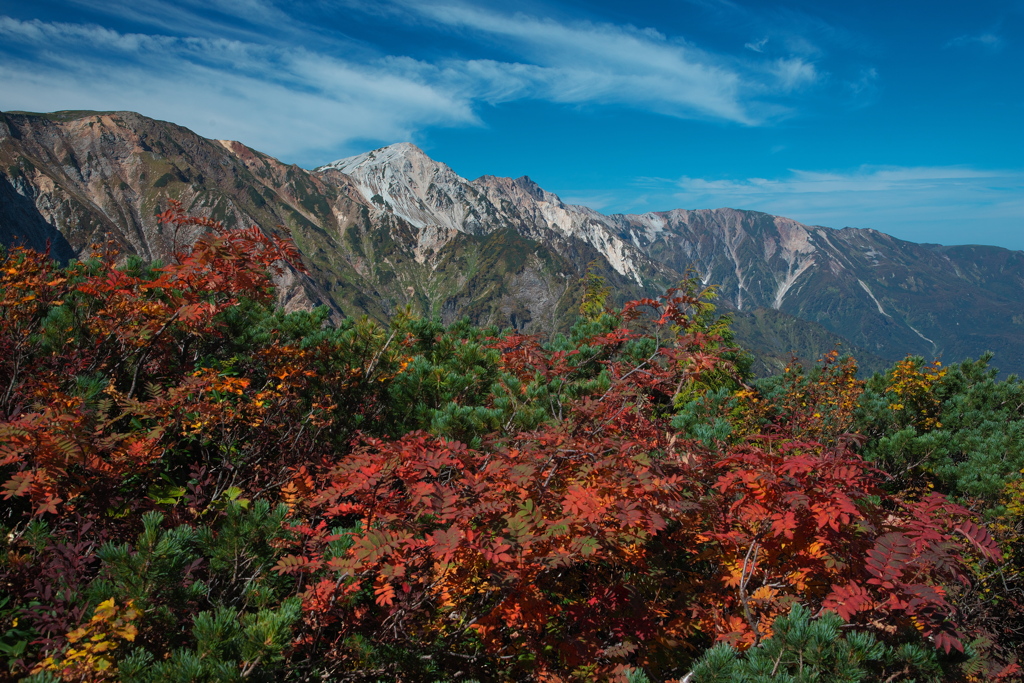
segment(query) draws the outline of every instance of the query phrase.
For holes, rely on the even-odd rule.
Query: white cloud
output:
[[[79,43],[102,48],[131,52],[146,47],[151,49],[167,43],[169,39],[132,33],[124,34],[96,25],[86,25],[56,22],[51,23],[38,20],[22,21],[5,16],[0,16],[0,35],[10,40],[40,45],[50,44],[54,42],[71,43]]]
[[[973,45],[977,45],[995,51],[1000,50],[1004,44],[1003,38],[991,32],[984,32],[976,35],[962,35],[949,40],[944,47],[964,47]]]
[[[769,69],[775,76],[779,87],[784,91],[791,91],[818,81],[818,74],[813,63],[808,62],[798,57],[780,58],[772,63]]]
[[[877,89],[878,71],[874,68],[866,68],[861,70],[859,76],[856,80],[847,82],[847,87],[854,96],[868,96],[874,93]]]
[[[707,117],[747,124],[761,123],[765,109],[753,100],[754,96],[782,92],[817,78],[812,64],[798,58],[780,60],[766,70],[716,56],[679,39],[669,38],[654,30],[592,22],[560,22],[519,13],[509,15],[460,4],[408,4],[409,9],[441,25],[479,37],[485,34],[519,56],[521,63],[493,62],[488,65],[496,82],[507,81],[515,85],[508,91],[524,90],[534,97],[564,102],[588,102],[623,104],[680,117]]]
[[[276,156],[315,165],[373,144],[413,138],[427,126],[481,125],[475,110],[481,105],[528,99],[576,105],[615,105],[673,116],[758,125],[793,112],[778,101],[821,81],[823,77],[809,56],[750,56],[750,60],[711,54],[682,39],[650,29],[591,22],[567,22],[523,14],[509,14],[464,4],[412,3],[408,0],[378,2],[367,11],[390,13],[409,30],[459,35],[475,45],[469,57],[447,56],[427,61],[400,54],[386,55],[370,44],[357,42],[330,26],[304,24],[298,11],[288,14],[273,0],[69,0],[96,12],[105,13],[146,32],[119,32],[103,26],[0,17],[0,109],[128,109],[177,122],[210,137],[234,137]],[[317,11],[341,13],[357,10],[337,5],[366,0],[333,0]]]
[[[0,37],[39,49],[33,61],[8,58],[0,72],[0,108],[39,110],[72,109],[127,109],[182,124],[208,137],[230,137],[282,158],[324,163],[331,158],[312,159],[311,154],[363,151],[345,148],[351,140],[407,140],[424,125],[463,125],[477,123],[470,100],[441,84],[430,83],[386,60],[362,65],[296,48],[287,49],[231,40],[206,40],[118,33],[98,26],[19,21],[4,17],[0,21]]]
[[[563,202],[567,204],[583,206],[599,211],[603,211],[620,203],[621,199],[618,193],[609,191],[600,191],[584,190],[578,191],[569,189],[558,195]]]
[[[279,36],[285,37],[298,27],[288,14],[275,8],[272,3],[261,0],[176,0],[172,3],[165,0],[68,0],[74,4],[87,8],[93,13],[99,13],[115,17],[122,22],[130,22],[157,29],[167,34],[176,35],[184,31],[193,36],[211,39],[226,38],[245,40],[261,40],[267,33],[256,28],[271,29]]]
[[[745,48],[753,51],[761,54],[764,50],[764,48],[769,41],[769,37],[765,37],[757,41],[746,43],[744,45]]]
[[[870,193],[895,190],[908,191],[934,190],[950,184],[961,185],[1004,177],[1003,173],[956,167],[875,167],[865,166],[853,172],[844,173],[791,170],[789,178],[775,179],[752,178],[738,181],[694,179],[685,177],[679,180],[680,187],[687,193],[711,191],[715,193],[749,197],[765,196],[852,193]],[[1019,175],[1011,173],[1010,177],[1019,179]]]

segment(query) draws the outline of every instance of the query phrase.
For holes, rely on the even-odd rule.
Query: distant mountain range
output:
[[[162,260],[195,235],[171,235],[154,219],[169,198],[180,199],[189,211],[236,225],[256,224],[268,231],[289,231],[303,255],[311,275],[287,274],[280,283],[281,301],[288,308],[327,304],[339,315],[368,315],[382,320],[408,304],[419,314],[511,326],[540,335],[566,328],[580,302],[580,278],[590,262],[609,281],[619,301],[659,293],[691,272],[705,283],[719,285],[721,307],[733,312],[738,339],[759,356],[761,371],[777,370],[792,351],[808,360],[838,344],[869,368],[879,368],[910,353],[950,362],[990,350],[996,352],[995,364],[1007,372],[1024,373],[1024,252],[984,246],[946,246],[906,242],[873,230],[808,226],[784,217],[733,209],[691,210],[609,215],[564,202],[529,179],[483,176],[470,182],[408,142],[392,145],[310,170],[284,164],[239,142],[207,140],[184,128],[129,112],[75,112],[48,114],[0,113],[0,242],[46,248],[60,260],[84,255],[93,243],[114,239],[125,253]]]

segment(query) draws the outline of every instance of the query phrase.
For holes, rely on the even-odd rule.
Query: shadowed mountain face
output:
[[[659,293],[689,272],[720,289],[720,304],[735,312],[738,337],[762,357],[764,370],[775,369],[790,351],[809,359],[839,343],[870,368],[911,353],[952,361],[993,350],[997,365],[1012,373],[1024,370],[1024,253],[991,247],[911,244],[872,230],[823,228],[757,212],[723,209],[605,216],[585,207],[568,205],[530,180],[484,176],[471,182],[404,142],[338,161],[313,171],[287,165],[236,142],[208,140],[178,126],[130,113],[63,112],[55,114],[0,114],[0,241],[45,248],[60,259],[84,255],[93,243],[113,239],[124,252],[161,260],[197,235],[171,234],[154,220],[168,199],[179,199],[190,212],[223,220],[228,226],[256,224],[267,231],[291,233],[311,274],[288,273],[280,282],[282,303],[290,308],[327,304],[339,315],[367,315],[383,319],[402,306],[449,321],[462,317],[543,334],[565,328],[580,301],[579,278],[591,262],[613,287],[618,301]]]

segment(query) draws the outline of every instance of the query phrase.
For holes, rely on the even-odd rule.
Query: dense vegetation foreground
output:
[[[692,285],[608,312],[601,279],[589,276],[578,323],[553,341],[396,315],[388,328],[363,319],[328,327],[322,311],[285,314],[274,309],[270,273],[299,260],[290,245],[251,229],[233,232],[172,207],[161,218],[168,230],[208,229],[209,234],[167,266],[120,261],[109,251],[63,268],[38,253],[14,248],[0,262],[0,644],[4,675],[36,681],[648,681],[1019,681],[1024,631],[1024,387],[1015,377],[999,382],[984,358],[947,368],[912,357],[863,383],[852,360],[830,355],[816,368],[755,382],[708,298]]]

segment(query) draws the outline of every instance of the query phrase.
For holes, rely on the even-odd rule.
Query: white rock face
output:
[[[786,296],[803,274],[817,263],[814,256],[815,248],[809,237],[809,228],[790,219],[774,216],[774,223],[778,230],[778,239],[770,239],[771,253],[766,248],[765,255],[769,259],[776,255],[786,264],[785,271],[778,273],[776,277],[777,287],[772,305],[776,310],[780,309]]]
[[[592,246],[621,274],[642,285],[644,260],[641,250],[617,235],[613,224],[604,216],[587,208],[566,204],[557,196],[542,189],[527,177],[514,179],[485,176],[471,182],[461,177],[444,164],[432,160],[412,143],[401,143],[336,161],[317,170],[334,169],[350,176],[363,196],[382,211],[390,211],[420,230],[415,250],[420,263],[459,233],[480,234],[509,226],[532,238],[543,238],[542,231],[551,231],[567,238],[580,240]]]
[[[393,213],[419,228],[433,225],[460,231],[467,219],[467,203],[439,201],[440,197],[458,196],[468,181],[460,177],[446,165],[432,160],[412,143],[400,143],[359,155],[336,161],[317,170],[333,168],[352,177],[365,198],[375,204],[388,207]]]

